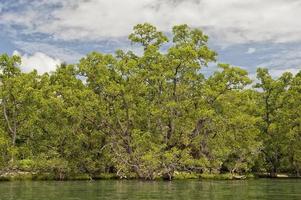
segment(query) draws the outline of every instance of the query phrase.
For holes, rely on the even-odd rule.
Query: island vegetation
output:
[[[142,55],[129,51],[117,50],[113,55],[96,52],[90,53],[75,64],[61,64],[54,72],[39,74],[35,71],[27,73],[20,70],[21,57],[4,54],[0,56],[0,173],[2,178],[15,174],[63,180],[74,177],[94,179],[101,178],[136,178],[148,180],[162,179],[206,177],[222,177],[231,174],[245,175],[258,173],[276,177],[279,172],[299,176],[301,171],[301,71],[295,75],[288,72],[283,73],[280,77],[272,77],[266,68],[257,68],[257,79],[252,82],[246,70],[227,64],[216,64],[217,53],[208,47],[208,37],[200,30],[184,25],[174,26],[169,37],[150,24],[137,24],[129,36],[131,42],[142,47],[143,51]],[[209,76],[205,76],[201,71],[211,63],[218,65],[219,69]]]

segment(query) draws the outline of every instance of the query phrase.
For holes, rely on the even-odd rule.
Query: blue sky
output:
[[[56,65],[62,62],[75,63],[88,52],[97,51],[109,53],[118,48],[139,51],[138,47],[132,47],[127,40],[127,36],[131,31],[132,27],[138,23],[148,22],[156,25],[158,29],[168,33],[173,25],[185,23],[193,27],[201,28],[210,38],[209,46],[218,52],[218,61],[246,68],[253,77],[257,67],[268,67],[273,76],[278,76],[285,71],[297,72],[301,67],[301,1],[297,0],[187,0],[47,0],[0,0],[0,53],[19,54],[23,60],[22,68],[25,72],[35,68],[41,73],[54,70]],[[212,67],[205,70],[211,72]]]

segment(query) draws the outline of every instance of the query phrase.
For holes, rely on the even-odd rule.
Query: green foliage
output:
[[[135,26],[133,32],[129,37],[131,42],[141,46],[144,50],[141,56],[137,55],[130,51],[117,50],[115,54],[107,54],[92,52],[73,65],[61,64],[53,73],[40,75],[35,71],[26,74],[19,69],[20,58],[16,56],[1,55],[0,60],[0,108],[0,174],[9,171],[32,172],[32,179],[54,179],[129,178],[138,178],[152,180],[160,178],[169,179],[185,179],[198,177],[232,179],[235,174],[244,174],[256,172],[268,172],[273,174],[280,172],[299,174],[301,167],[301,117],[299,112],[301,103],[301,74],[294,75],[285,72],[280,78],[274,79],[266,69],[257,69],[258,82],[253,90],[250,86],[252,83],[246,70],[227,64],[218,64],[219,69],[209,77],[205,77],[200,70],[216,60],[217,54],[208,47],[208,37],[201,30],[192,28],[187,25],[180,25],[173,27],[170,40],[154,26],[146,23]],[[168,49],[161,51],[164,43]]]
[[[174,175],[173,179],[176,180],[181,180],[194,179],[198,179],[199,177],[198,175],[194,173],[184,172],[175,172]]]
[[[145,24],[139,24],[134,27],[134,33],[133,33],[129,35],[129,39],[134,43],[139,43],[143,45],[145,49],[151,45],[158,47],[163,44],[163,43],[168,42],[168,38],[161,32],[157,31],[157,28],[147,23],[143,23]]]

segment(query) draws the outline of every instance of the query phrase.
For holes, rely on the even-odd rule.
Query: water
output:
[[[140,199],[138,200],[149,199],[217,199],[225,200],[229,199],[233,200],[238,199],[258,199],[262,200],[267,199],[279,200],[288,199],[301,199],[301,180],[286,179],[286,180],[261,179],[257,180],[227,181],[192,181],[188,180],[184,181],[163,182],[123,181],[91,181],[57,182],[53,181],[47,182],[0,182],[0,200],[88,200],[107,199],[111,200],[116,199]]]

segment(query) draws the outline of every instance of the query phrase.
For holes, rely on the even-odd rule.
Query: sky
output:
[[[131,31],[133,26],[139,23],[149,22],[165,33],[169,34],[172,26],[186,23],[192,27],[202,29],[209,37],[209,46],[218,53],[218,62],[227,63],[244,68],[255,78],[256,67],[264,67],[269,68],[271,74],[275,77],[286,71],[297,73],[301,68],[301,0],[296,0],[0,0],[0,53],[16,54],[22,57],[22,70],[27,72],[36,69],[41,73],[53,71],[60,62],[75,63],[91,51],[99,51],[105,53],[113,53],[116,49],[133,50],[139,53],[140,49],[131,45],[127,38]],[[213,64],[206,69],[208,73],[214,70]]]

